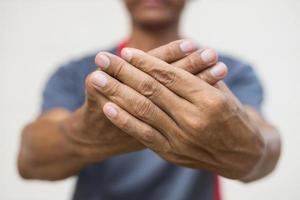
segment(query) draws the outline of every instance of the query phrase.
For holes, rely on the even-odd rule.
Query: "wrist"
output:
[[[256,152],[257,157],[258,158],[254,159],[254,163],[252,167],[245,176],[243,176],[240,180],[244,182],[248,182],[252,181],[254,177],[256,177],[257,172],[260,171],[261,167],[263,164],[268,153],[269,146],[268,142],[269,143],[262,130],[260,117],[257,112],[253,109],[249,107],[245,106],[244,109],[248,119],[249,125],[253,127],[252,131],[253,130],[254,130],[252,134],[255,135],[256,140],[252,140],[257,144],[254,144],[255,146],[260,148],[254,148],[252,149],[256,149],[257,153]]]
[[[255,163],[251,170],[243,177],[240,180],[244,182],[249,182],[255,179],[256,175],[261,168],[265,160],[268,150],[268,143],[267,141],[263,139],[263,147],[260,153],[260,157],[259,158]],[[264,138],[263,136],[262,138]]]
[[[99,161],[100,160],[99,156],[97,159],[91,157],[91,153],[95,148],[95,147],[99,145],[99,142],[97,142],[87,139],[87,133],[88,131],[85,124],[86,123],[84,119],[84,106],[74,112],[66,119],[60,123],[60,127],[62,131],[62,135],[63,135],[66,142],[66,144],[69,148],[70,155],[76,159],[84,164],[88,164]]]

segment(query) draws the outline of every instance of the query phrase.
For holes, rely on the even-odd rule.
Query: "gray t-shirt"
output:
[[[219,200],[219,193],[218,180],[215,174],[204,170],[199,170],[182,167],[169,163],[162,159],[149,149],[112,157],[104,161],[88,166],[81,170],[77,182],[73,198],[75,200],[114,200],[118,199],[123,200],[141,199],[146,200],[192,200],[196,199],[203,200]],[[96,69],[94,61],[95,54],[69,63],[59,68],[49,79],[44,90],[42,108],[43,112],[50,109],[60,107],[73,111],[82,105],[84,101],[84,82],[87,75]],[[262,87],[253,69],[248,65],[229,56],[222,55],[218,58],[227,65],[229,69],[229,73],[225,80],[225,82],[231,90],[243,104],[249,105],[260,111],[263,98],[263,92]],[[116,53],[117,49],[116,47],[109,52]]]

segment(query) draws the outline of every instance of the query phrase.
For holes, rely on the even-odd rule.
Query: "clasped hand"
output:
[[[241,178],[247,174],[260,158],[263,145],[262,139],[255,127],[249,122],[242,106],[222,81],[211,86],[214,81],[213,75],[218,75],[217,70],[207,69],[195,66],[201,66],[200,51],[192,52],[190,58],[172,65],[158,57],[133,48],[124,48],[121,53],[121,58],[106,52],[99,53],[96,57],[96,63],[101,70],[95,72],[90,75],[91,82],[98,92],[102,94],[109,100],[103,107],[103,112],[112,123],[126,133],[131,136],[166,160],[179,165],[196,168],[211,170],[230,178]],[[227,67],[223,64],[217,63],[219,72]],[[178,51],[178,44],[173,53],[168,55],[170,59]],[[203,78],[193,75],[201,72]],[[184,63],[189,61],[189,65],[183,65]],[[222,77],[222,72],[218,74]]]

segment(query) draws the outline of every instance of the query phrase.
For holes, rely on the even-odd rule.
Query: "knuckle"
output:
[[[194,117],[188,117],[190,118],[186,118],[185,121],[188,127],[193,130],[202,131],[204,128],[203,123],[200,123],[202,122],[198,119],[200,118]]]
[[[209,108],[213,111],[219,113],[217,112],[221,112],[224,108],[226,108],[228,101],[227,97],[224,94],[220,93],[216,93],[213,95],[211,95],[211,97],[206,99],[206,103]]]
[[[141,135],[141,140],[148,145],[152,144],[154,141],[155,134],[154,131],[149,128],[146,128],[143,132],[142,137]]]
[[[121,74],[123,69],[126,68],[126,63],[122,61],[117,60],[112,68],[113,69],[113,73],[112,71],[114,77],[119,78]]]
[[[161,88],[159,84],[155,81],[150,79],[144,79],[146,80],[142,81],[138,87],[140,89],[138,89],[141,93],[143,95],[147,97],[148,98],[150,98],[158,94],[159,94]]]
[[[130,132],[131,128],[130,124],[130,120],[128,116],[125,116],[121,118],[120,117],[118,125],[119,127],[120,128],[126,132]]]
[[[174,49],[177,49],[173,47],[177,44],[173,43],[170,43],[170,44],[166,46],[165,51],[166,52],[164,52],[167,58],[170,58],[167,60],[173,60],[177,59],[178,56],[175,50],[174,52]]]
[[[208,83],[208,84],[212,84],[211,85],[215,83],[216,82],[218,81],[214,79],[207,70],[206,70],[202,72],[197,75],[200,79]]]
[[[138,56],[134,57],[134,60],[135,64],[134,65],[139,67],[137,68],[141,68],[141,66],[148,66],[148,62],[147,64],[148,61],[141,56]]]
[[[158,152],[163,153],[167,153],[171,151],[170,146],[167,140],[161,141],[159,141],[158,137],[157,137],[159,133],[154,130],[150,128],[146,128],[142,133],[141,138],[140,138],[142,142],[143,143],[150,148]]]
[[[156,150],[158,151],[165,154],[168,153],[172,152],[171,151],[171,148],[167,140],[166,141],[163,145],[159,146],[160,147]]]
[[[105,89],[106,94],[110,96],[117,96],[119,94],[120,90],[120,84],[119,84],[115,82],[110,83],[112,84],[107,84],[107,87]]]
[[[193,56],[196,54],[192,54],[186,57],[186,68],[189,69],[190,72],[194,73],[199,71],[201,66],[200,58],[199,60],[198,57],[200,56]]]
[[[137,101],[135,105],[135,113],[137,117],[141,119],[146,119],[148,115],[149,116],[153,115],[154,111],[154,107],[151,102],[151,101],[145,98],[141,98],[138,100]]]
[[[216,108],[220,109],[218,110],[225,108],[227,106],[228,100],[227,96],[220,93],[219,92],[216,98],[215,104]]]
[[[161,69],[154,69],[152,72],[155,79],[159,81],[162,84],[168,87],[174,85],[176,81],[176,75],[174,71]]]
[[[204,73],[202,72],[200,73],[199,74],[198,72],[197,77],[199,77],[201,80],[206,81],[206,77]]]

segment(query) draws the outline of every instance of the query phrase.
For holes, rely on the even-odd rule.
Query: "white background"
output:
[[[20,136],[20,130],[24,124],[33,119],[38,113],[41,90],[49,74],[60,64],[71,58],[78,57],[86,53],[111,46],[127,35],[128,31],[126,14],[120,0],[0,0],[0,135],[0,199],[6,200],[17,199],[33,200],[38,199],[69,199],[74,183],[74,178],[58,182],[25,181],[18,177],[15,165]],[[264,83],[266,91],[265,112],[267,117],[281,130],[283,141],[283,154],[279,165],[275,173],[265,179],[252,184],[244,184],[234,181],[224,180],[223,188],[226,199],[233,200],[271,199],[276,200],[300,200],[300,136],[298,127],[300,123],[300,86],[298,79],[300,72],[300,0],[193,0],[188,6],[184,16],[182,29],[185,36],[192,38],[200,44],[214,47],[220,50],[233,54],[254,64],[259,75]]]

